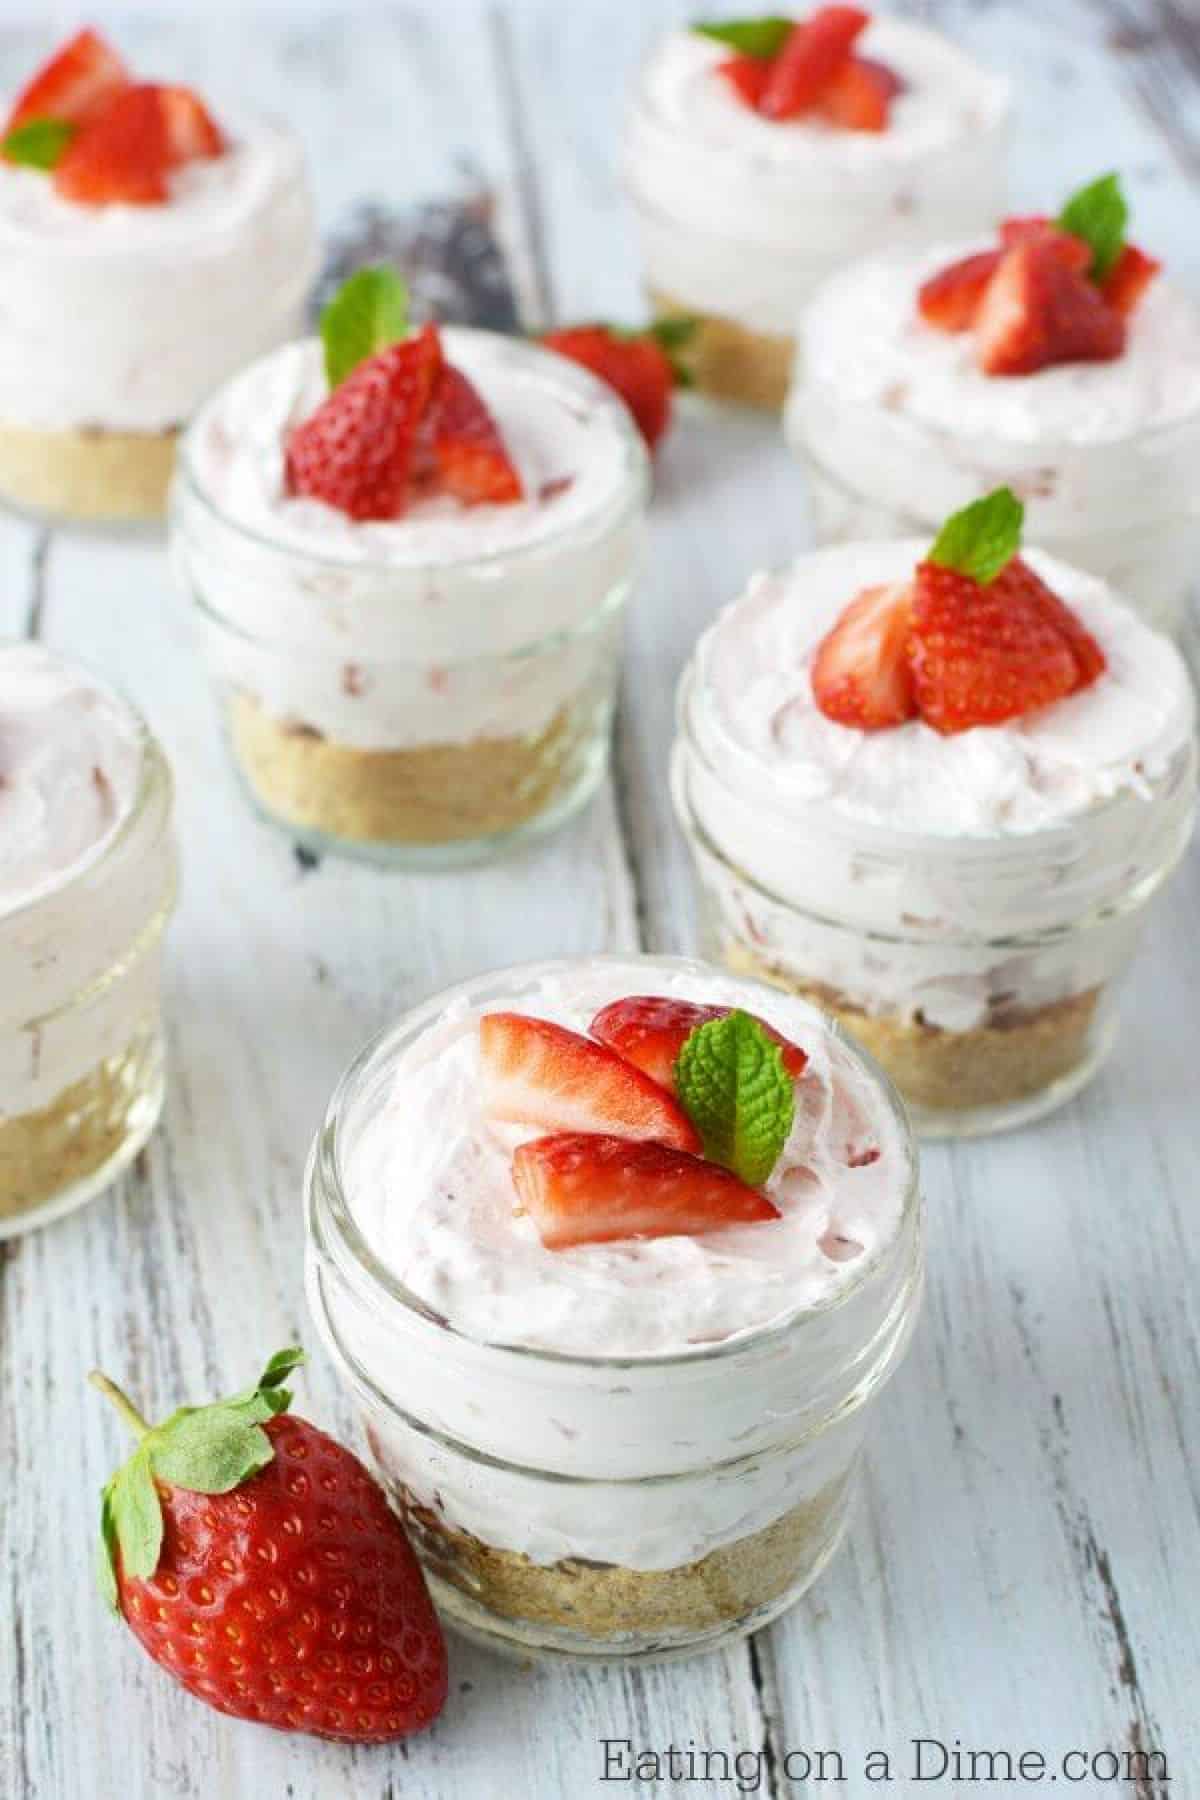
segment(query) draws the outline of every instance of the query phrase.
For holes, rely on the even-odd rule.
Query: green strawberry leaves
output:
[[[738,53],[762,59],[771,59],[780,51],[792,31],[795,20],[789,17],[773,15],[756,18],[723,22],[705,22],[693,24],[691,28],[695,33],[708,37],[728,46]]]
[[[47,117],[32,119],[10,131],[0,143],[0,154],[9,162],[51,172],[56,167],[75,135],[78,128],[74,122]]]
[[[1092,250],[1091,279],[1101,282],[1116,263],[1124,247],[1129,211],[1117,173],[1109,173],[1078,190],[1067,201],[1057,219],[1060,228],[1084,240]]]
[[[362,361],[406,337],[409,326],[407,288],[394,269],[386,265],[363,268],[351,275],[321,312],[320,326],[326,374],[331,391],[338,386]]]
[[[1001,487],[949,517],[944,523],[928,553],[926,560],[965,575],[985,586],[997,576],[1020,548],[1024,507],[1008,487]]]
[[[768,1178],[790,1133],[794,1116],[794,1090],[783,1064],[782,1051],[757,1020],[738,1010],[698,1026],[684,1042],[674,1072],[680,1100],[701,1135],[706,1157],[728,1168],[750,1186],[761,1186]]]
[[[161,1551],[163,1527],[161,1504],[156,1485],[159,1481],[200,1493],[223,1494],[243,1484],[274,1458],[270,1438],[261,1428],[263,1422],[290,1406],[292,1395],[283,1384],[289,1373],[305,1361],[304,1351],[293,1346],[272,1356],[257,1384],[205,1407],[181,1407],[159,1426],[148,1428],[124,1395],[107,1378],[93,1373],[92,1383],[105,1392],[140,1438],[136,1451],[102,1490],[98,1577],[103,1596],[112,1610],[120,1610],[115,1567],[118,1548],[125,1573],[142,1580],[153,1576]]]

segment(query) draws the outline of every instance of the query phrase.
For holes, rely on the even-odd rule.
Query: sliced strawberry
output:
[[[879,133],[887,128],[892,100],[902,89],[902,83],[893,71],[880,61],[850,55],[833,76],[816,101],[815,111],[830,123],[842,129]]]
[[[855,6],[829,5],[818,8],[807,20],[796,24],[773,62],[770,75],[759,108],[768,118],[783,119],[796,117],[811,109],[849,58],[851,47],[867,24],[870,15]]]
[[[772,62],[768,58],[739,54],[724,60],[717,65],[717,73],[727,81],[744,104],[752,110],[758,110],[772,67]]]
[[[691,1152],[701,1149],[699,1135],[684,1111],[664,1088],[611,1049],[549,1021],[512,1013],[493,1013],[480,1019],[480,1040],[487,1113],[494,1119],[563,1131],[610,1133],[635,1141],[653,1141]]]
[[[163,109],[169,160],[173,166],[193,160],[213,158],[222,154],[226,146],[223,134],[198,96],[192,89],[182,86],[163,86],[159,88],[160,103]]]
[[[1091,246],[1084,240],[1072,233],[1062,230],[1053,219],[1044,215],[1010,216],[1001,222],[999,233],[1002,245],[1007,249],[1021,243],[1038,242],[1050,247],[1062,262],[1082,274],[1088,274],[1094,256]]]
[[[884,729],[905,722],[916,714],[907,655],[907,640],[911,599],[909,584],[895,583],[865,589],[846,608],[816,649],[811,678],[814,697],[821,712],[835,722],[865,730]]]
[[[596,1014],[589,1027],[591,1036],[609,1047],[667,1089],[673,1089],[675,1066],[686,1038],[699,1026],[727,1015],[730,1008],[697,1004],[659,996],[635,996],[611,1003]],[[793,1081],[801,1076],[808,1060],[805,1052],[762,1019],[757,1020],[765,1032],[782,1049],[784,1069]]]
[[[1072,693],[1080,683],[1075,655],[1058,625],[1049,619],[1041,603],[1023,591],[1019,580],[1002,587],[999,578],[984,586],[962,573],[924,560],[918,567],[914,586],[909,651],[916,699],[922,718],[937,731],[949,734],[1022,716]]]
[[[120,57],[95,30],[86,27],[69,40],[32,78],[17,96],[3,135],[35,119],[47,118],[85,125],[98,115],[118,92],[130,84],[130,77]]]
[[[926,322],[944,331],[961,332],[974,324],[983,295],[1002,258],[1002,251],[992,250],[977,253],[954,262],[925,281],[918,291],[918,308]]]
[[[513,1180],[524,1209],[533,1219],[543,1243],[550,1250],[625,1239],[701,1234],[729,1226],[779,1219],[779,1211],[766,1196],[718,1165],[657,1142],[633,1143],[622,1137],[569,1131],[523,1143],[513,1155]]]
[[[636,336],[621,335],[601,324],[570,327],[550,332],[541,339],[544,345],[589,369],[620,395],[630,410],[649,448],[653,450],[669,426],[675,371],[667,352],[650,333]]]
[[[435,327],[428,325],[416,336],[385,349],[360,364],[307,419],[292,430],[286,448],[286,480],[289,493],[315,498],[358,520],[396,518],[405,511],[412,460],[418,429],[442,366],[440,341]]]
[[[1131,315],[1141,300],[1143,293],[1161,269],[1161,263],[1132,244],[1125,244],[1116,262],[1100,284],[1100,289],[1107,303],[1125,318]]]
[[[1073,611],[1033,570],[1020,556],[1014,556],[990,585],[999,603],[1032,605],[1046,621],[1058,630],[1069,646],[1076,665],[1076,690],[1089,686],[1106,670],[1107,662],[1104,652],[1095,638]]]
[[[444,364],[431,400],[427,423],[429,473],[433,486],[469,504],[482,502],[500,504],[518,501],[524,496],[520,478],[508,455],[500,431],[476,388],[460,370]]]
[[[1067,265],[1046,242],[1031,239],[1016,244],[1005,253],[980,302],[976,320],[977,359],[984,372],[993,375],[1027,374],[1051,365],[1079,361],[1110,360],[1120,354],[1126,338],[1123,320],[1087,278]]]
[[[112,204],[147,205],[163,203],[168,196],[167,178],[168,152],[165,126],[157,88],[148,83],[122,88],[93,121],[81,127],[54,170],[54,187],[63,197],[78,204],[97,206]]]

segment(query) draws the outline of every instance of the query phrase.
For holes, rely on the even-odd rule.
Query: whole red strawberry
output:
[[[548,348],[584,366],[622,396],[651,452],[656,448],[671,422],[673,391],[677,385],[686,385],[687,377],[671,354],[690,337],[695,322],[683,318],[665,321],[643,332],[629,333],[604,324],[587,324],[555,330],[544,335],[541,341]]]
[[[309,417],[292,430],[286,449],[286,476],[289,493],[315,498],[357,520],[384,520],[400,517],[407,505],[414,448],[419,428],[443,362],[437,328],[428,325],[416,336],[391,345],[361,362]]]
[[[190,1692],[220,1711],[282,1729],[353,1742],[382,1742],[420,1731],[439,1714],[447,1693],[445,1643],[418,1563],[381,1488],[356,1457],[310,1423],[285,1415],[291,1396],[281,1384],[304,1353],[287,1349],[271,1359],[258,1385],[204,1408],[182,1408],[158,1428],[148,1428],[123,1394],[102,1376],[92,1375],[140,1436],[138,1449],[102,1492],[100,1575],[106,1597],[154,1660]]]

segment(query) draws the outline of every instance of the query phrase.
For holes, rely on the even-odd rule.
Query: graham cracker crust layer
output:
[[[33,1112],[0,1116],[0,1218],[9,1218],[36,1209],[100,1168],[122,1148],[131,1130],[131,1116],[145,1105],[158,1076],[158,1044],[154,1031],[141,1032],[130,1046],[63,1090],[48,1106]]]
[[[494,1548],[467,1533],[452,1528],[401,1488],[397,1495],[404,1519],[422,1556],[434,1573],[495,1615],[529,1624],[564,1628],[593,1640],[662,1634],[700,1633],[742,1620],[804,1581],[821,1563],[835,1537],[844,1504],[847,1481],[843,1477],[810,1500],[788,1510],[771,1525],[674,1569],[646,1571],[573,1558],[542,1566],[519,1552]]]
[[[1085,1062],[1092,1047],[1094,1017],[1101,990],[1097,987],[1032,1009],[1009,1008],[995,1020],[958,1033],[894,1014],[873,1015],[852,1006],[840,992],[818,983],[805,982],[771,964],[738,942],[725,944],[725,961],[734,971],[756,977],[808,999],[832,1016],[882,1065],[907,1101],[931,1110],[951,1112],[1006,1105],[1037,1095]]]
[[[466,744],[433,744],[412,749],[370,750],[341,745],[304,726],[275,719],[251,696],[235,692],[229,699],[230,730],[235,753],[252,789],[268,812],[285,823],[349,841],[400,844],[433,844],[481,838],[517,828],[543,811],[556,796],[573,763],[579,734],[567,709],[561,709],[543,730],[531,737],[482,737]]]
[[[755,332],[723,316],[699,313],[667,293],[651,290],[649,297],[656,316],[666,318],[686,316],[697,320],[697,326],[682,355],[698,389],[717,397],[762,410],[781,412],[789,388],[796,344],[791,336]]]
[[[93,429],[53,432],[0,423],[0,496],[19,507],[78,520],[132,521],[158,518],[164,514],[168,487],[174,466],[177,432],[129,433]]]

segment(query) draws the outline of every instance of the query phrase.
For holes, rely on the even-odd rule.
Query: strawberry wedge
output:
[[[461,371],[447,364],[443,367],[431,399],[427,426],[432,477],[437,489],[469,504],[485,503],[504,504],[522,499],[522,482],[506,450],[498,426],[475,387]]]
[[[813,694],[821,711],[836,722],[868,731],[890,728],[916,715],[907,650],[911,600],[909,584],[902,582],[867,588],[852,601],[816,649],[811,676]]]
[[[633,1142],[653,1141],[682,1151],[697,1152],[701,1147],[700,1136],[682,1108],[665,1088],[611,1049],[552,1022],[514,1013],[485,1014],[479,1028],[484,1084],[484,1107],[491,1118],[552,1131],[617,1135]]]
[[[776,119],[794,118],[816,105],[849,58],[852,45],[869,22],[869,14],[855,6],[829,5],[819,8],[807,20],[796,24],[775,60],[758,108],[765,116]]]
[[[634,1143],[623,1137],[569,1131],[521,1144],[513,1158],[513,1179],[523,1208],[532,1218],[545,1247],[559,1251],[576,1245],[680,1235],[696,1235],[734,1225],[777,1220],[781,1215],[771,1201],[724,1168],[658,1142]]]
[[[634,996],[611,1003],[596,1014],[589,1027],[591,1036],[612,1049],[668,1090],[675,1086],[675,1066],[684,1043],[691,1032],[709,1021],[727,1016],[730,1009],[656,996]],[[792,1080],[799,1079],[808,1061],[805,1051],[778,1033],[765,1020],[756,1020],[782,1051],[785,1071]]]
[[[31,79],[17,97],[3,135],[37,119],[53,119],[83,126],[97,116],[120,91],[130,85],[130,77],[119,55],[92,28],[85,28],[68,41]]]

